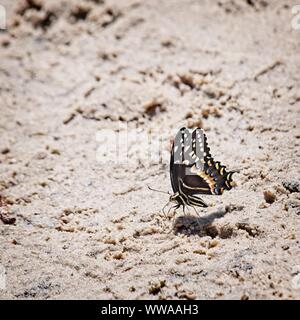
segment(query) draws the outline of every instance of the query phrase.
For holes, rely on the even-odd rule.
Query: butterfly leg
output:
[[[167,213],[166,218],[168,218],[170,211],[176,207],[177,206],[174,206],[170,207]]]
[[[194,210],[199,218],[201,218],[201,215],[200,214],[196,209],[194,205],[190,205]],[[201,225],[199,220],[197,220],[197,223],[200,228],[201,228]]]
[[[199,217],[201,217],[200,213],[197,211],[194,205],[190,205],[194,210]]]
[[[167,213],[166,212],[165,210],[171,202],[170,200],[169,202],[167,202],[164,206],[161,211],[164,217],[164,219],[162,219],[163,227],[164,228],[166,228],[166,223],[164,222],[168,219],[168,215],[170,211],[173,207],[170,207]]]
[[[175,210],[173,214],[173,218],[175,216],[176,212],[176,210],[181,206],[177,204],[178,205],[172,206],[168,209],[168,210],[167,214],[164,213],[166,219],[169,219],[169,214],[171,210],[175,208]],[[174,228],[171,228],[168,233],[171,233],[173,229]],[[165,221],[164,224],[165,226]]]
[[[191,214],[189,210],[187,211],[186,212],[186,208],[189,208],[187,207],[191,205],[189,204],[184,204],[183,207],[183,212],[186,217],[186,215],[190,216]]]
[[[173,213],[173,219],[176,215],[176,211],[181,205],[182,204],[178,204],[174,206],[170,209],[176,208],[175,209]],[[170,233],[171,233],[175,226],[174,221],[173,222],[172,227],[169,232]]]
[[[176,214],[176,210],[180,207],[180,204],[178,204],[170,208],[170,210],[167,212],[169,213],[171,209],[174,209],[175,208],[174,212],[173,213],[173,218]]]
[[[167,216],[165,212],[165,208],[170,204],[170,200],[162,209],[162,213],[163,213],[165,218],[167,218]],[[168,210],[168,212],[169,212],[169,211]]]

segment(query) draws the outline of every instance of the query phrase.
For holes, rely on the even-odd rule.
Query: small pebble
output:
[[[161,290],[163,288],[166,286],[166,282],[165,280],[161,280],[158,282],[154,283],[150,283],[149,292],[150,294],[154,295],[158,294]]]
[[[206,254],[206,250],[202,249],[197,249],[192,252],[196,254],[205,255]]]
[[[60,151],[57,149],[53,149],[51,152],[51,154],[56,155],[61,155]]]
[[[122,252],[118,252],[114,254],[113,257],[113,258],[117,260],[121,260],[124,259],[124,254]]]
[[[264,191],[264,198],[267,203],[271,204],[276,200],[276,196],[273,192],[269,191]]]
[[[297,181],[283,181],[282,184],[284,188],[288,190],[288,191],[292,193],[295,192],[300,192],[300,183]]]
[[[5,155],[9,153],[10,151],[11,150],[7,147],[3,149],[2,148],[1,152],[4,156]]]
[[[176,293],[178,294],[176,294],[179,299],[195,300],[196,298],[196,294],[193,292],[189,290],[182,290],[178,292]]]
[[[215,239],[211,240],[208,244],[208,248],[212,248],[216,247],[219,243],[219,241]]]

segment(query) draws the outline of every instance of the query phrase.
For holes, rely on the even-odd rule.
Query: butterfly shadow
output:
[[[210,236],[214,239],[219,234],[218,230],[213,224],[214,220],[224,217],[227,211],[220,209],[213,212],[208,215],[203,217],[199,217],[192,215],[187,215],[176,217],[173,226],[173,230],[175,234],[183,234],[188,236],[193,235],[197,235],[202,237],[206,236]]]

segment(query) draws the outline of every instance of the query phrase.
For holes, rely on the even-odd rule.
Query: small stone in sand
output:
[[[57,149],[53,149],[51,152],[51,154],[56,155],[61,155],[61,152]]]
[[[8,200],[6,199],[0,195],[0,220],[5,224],[10,224],[10,225],[15,223],[16,222],[16,218],[15,217],[9,210],[7,204],[8,206]]]
[[[289,192],[293,193],[294,192],[300,192],[300,183],[297,181],[283,181],[282,184],[286,190],[287,189]]]
[[[124,259],[124,256],[122,252],[118,252],[114,254],[113,257],[113,258],[117,260],[121,260]]]
[[[197,249],[192,252],[196,254],[205,255],[206,254],[206,250],[202,249]]]
[[[8,154],[10,151],[11,150],[7,147],[3,149],[2,148],[1,152],[3,155]]]
[[[219,241],[215,239],[211,240],[208,244],[208,248],[212,248],[216,247],[219,243]]]
[[[222,226],[219,231],[219,234],[220,238],[225,239],[230,238],[233,234],[233,228],[230,226]]]
[[[267,203],[271,204],[276,200],[276,196],[273,192],[269,191],[264,191],[264,198]]]
[[[195,300],[196,298],[196,294],[193,292],[189,290],[182,290],[178,292],[176,293],[178,294],[176,294],[179,299]]]
[[[153,295],[157,295],[166,284],[166,281],[164,280],[160,280],[159,282],[151,283],[150,282],[149,293]]]

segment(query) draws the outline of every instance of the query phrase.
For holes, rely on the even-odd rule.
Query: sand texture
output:
[[[0,299],[300,299],[300,172],[299,168],[300,122],[300,31],[291,27],[293,1],[239,0],[200,1],[196,0],[93,0],[83,1],[35,0],[19,1],[1,0],[7,12],[7,29],[0,33],[0,264],[6,273],[5,289],[0,287]],[[204,128],[213,156],[229,169],[239,171],[233,176],[238,186],[220,196],[202,196],[210,207],[199,209],[200,218],[192,211],[185,217],[180,209],[174,218],[162,216],[161,210],[168,200],[168,195],[148,190],[147,185],[160,190],[170,190],[169,165],[165,162],[142,160],[119,163],[102,159],[99,135],[103,130],[141,132],[159,131],[170,139],[181,126]],[[144,151],[143,141],[129,145],[129,159]],[[169,155],[170,145],[166,142],[162,147],[164,154]]]

